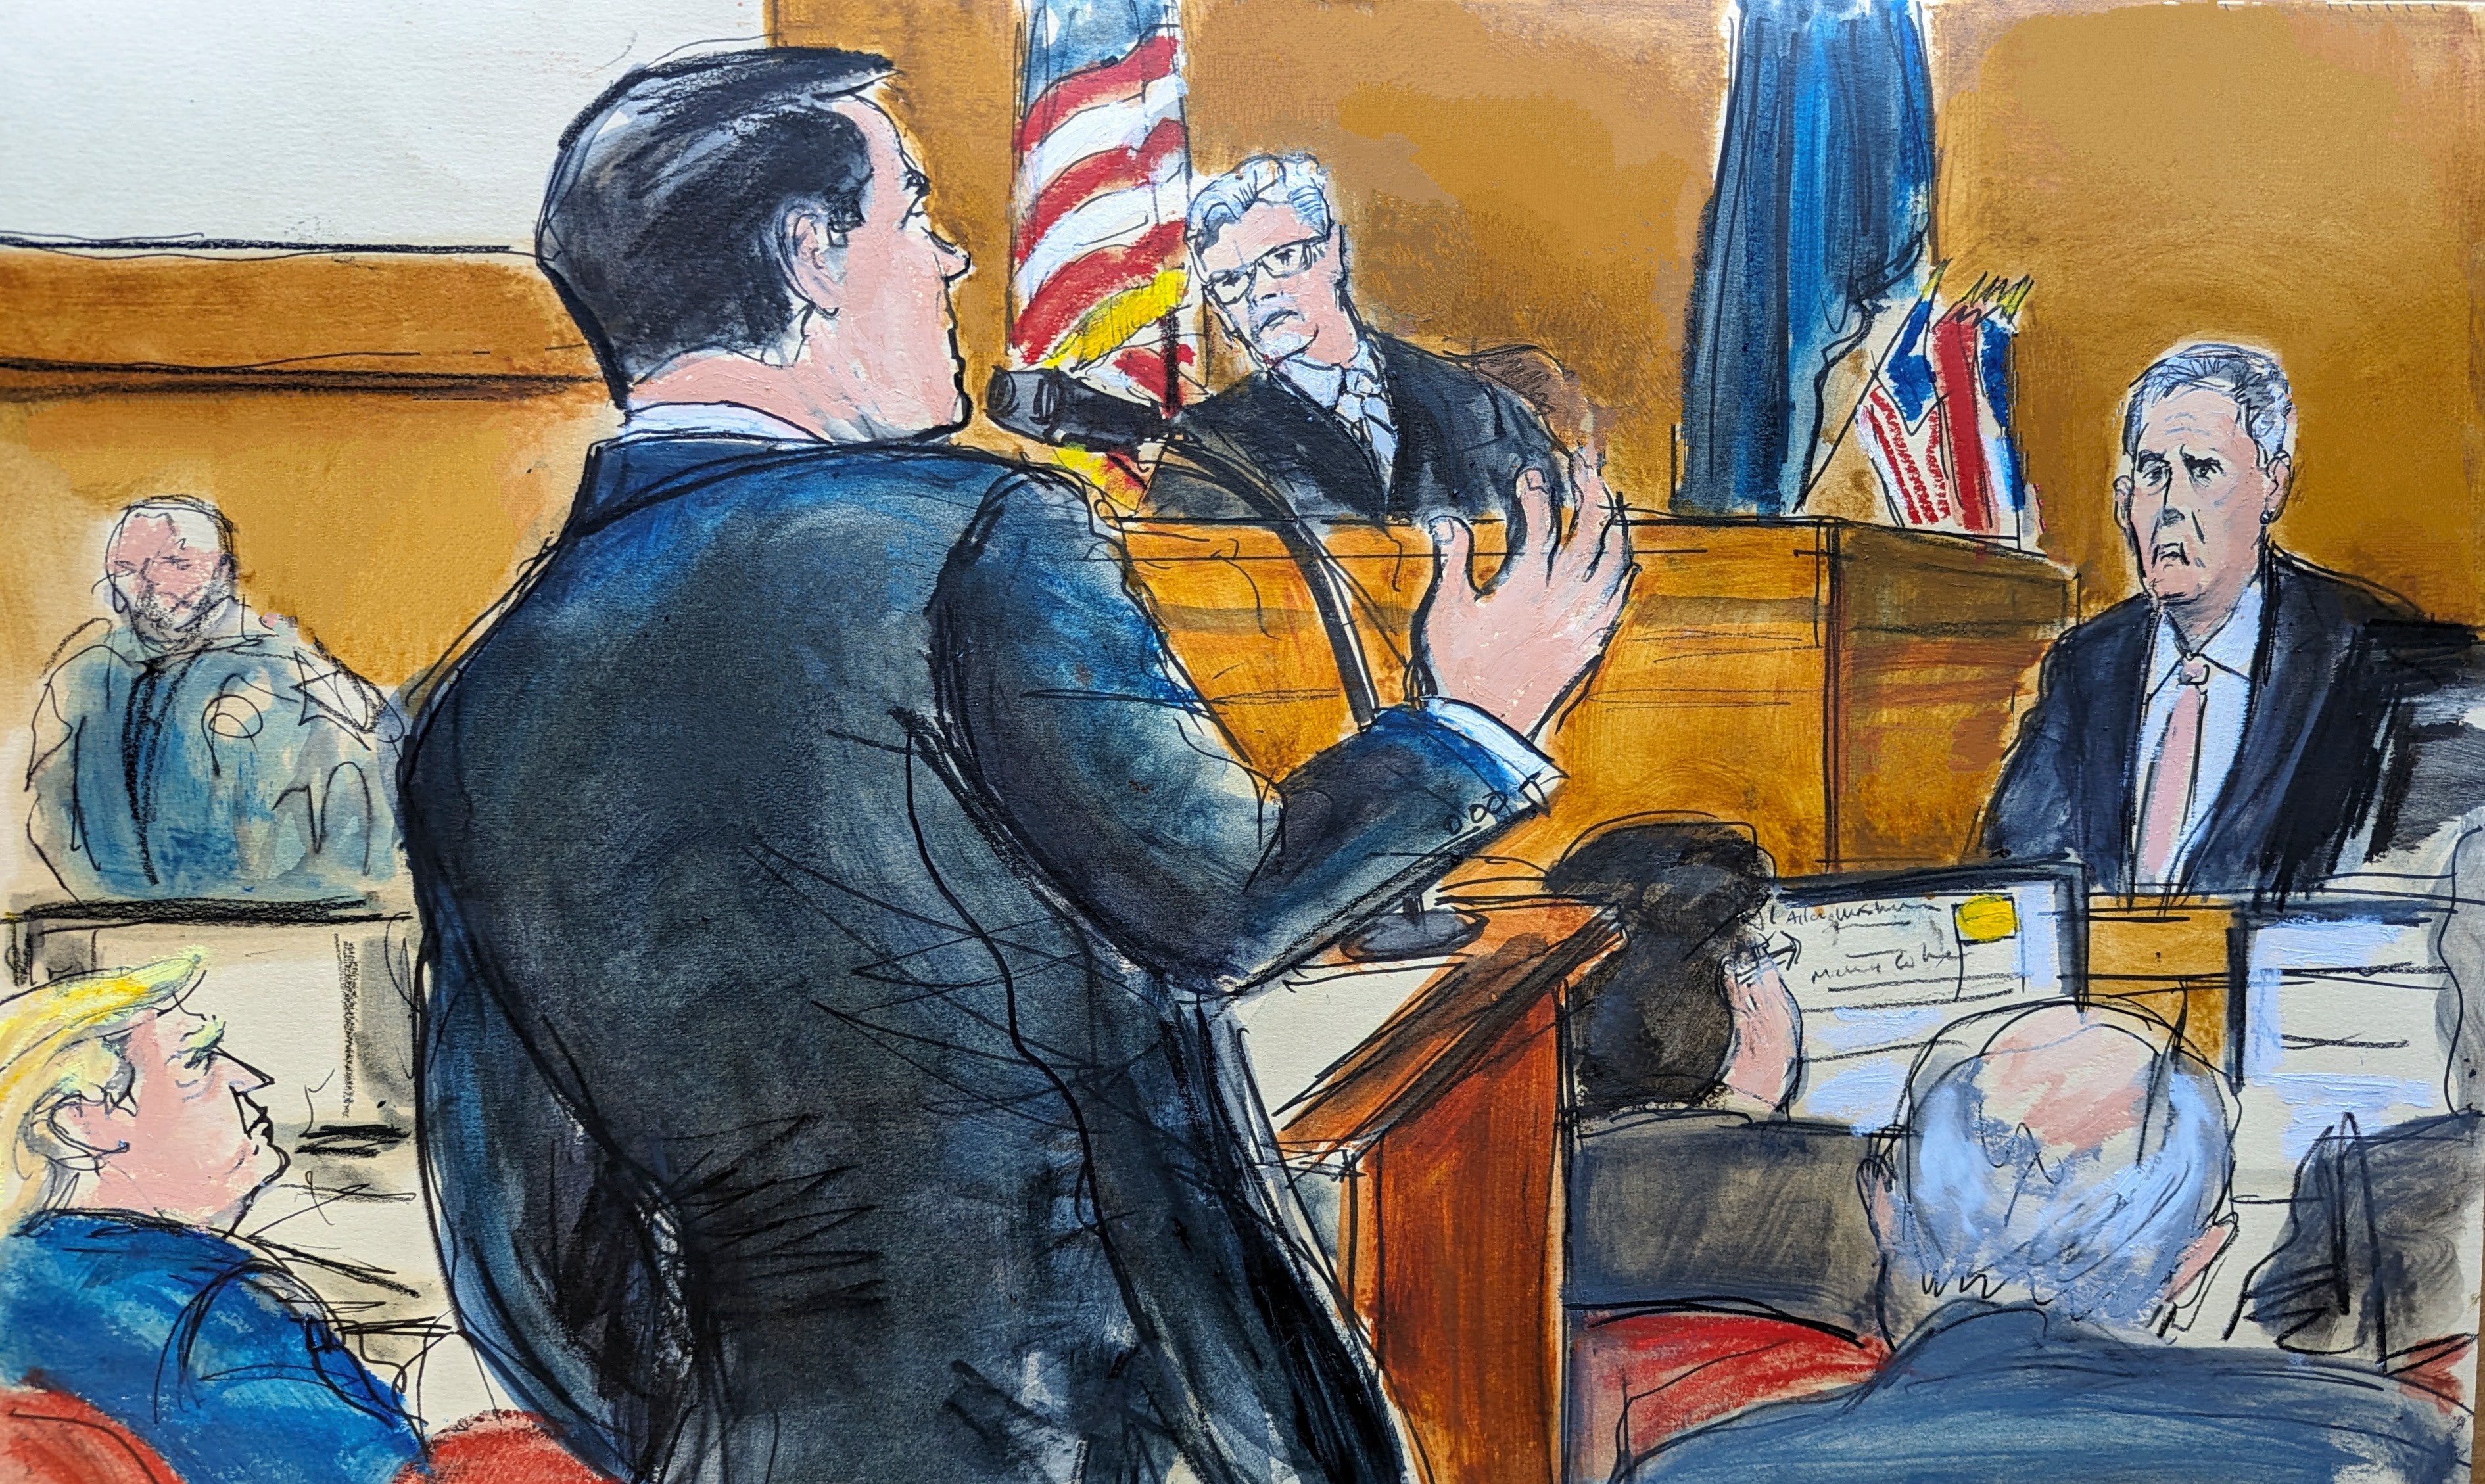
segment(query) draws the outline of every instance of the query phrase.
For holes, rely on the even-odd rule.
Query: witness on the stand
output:
[[[2171,352],[2141,373],[2127,398],[2114,504],[2144,591],[2065,633],[2045,659],[2040,698],[2021,725],[1983,824],[1984,849],[2002,859],[2072,858],[2086,864],[2095,890],[2282,894],[2310,886],[2336,869],[2350,841],[2368,827],[2386,762],[2401,742],[2422,656],[2464,641],[2464,633],[2420,622],[2403,601],[2284,553],[2269,537],[2293,489],[2298,414],[2287,380],[2274,354],[2246,346],[2197,342]]]

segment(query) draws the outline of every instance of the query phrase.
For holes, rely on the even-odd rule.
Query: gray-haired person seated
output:
[[[1539,418],[1516,394],[1473,369],[1366,327],[1352,299],[1348,239],[1328,174],[1312,155],[1255,155],[1194,193],[1186,228],[1197,277],[1228,336],[1250,358],[1253,373],[1181,414],[1150,488],[1144,513],[1167,520],[1268,522],[1272,508],[1312,520],[1430,519],[1495,514],[1524,521],[1511,492],[1524,470],[1543,473],[1561,503],[1571,499],[1565,473],[1581,480],[1588,502],[1604,498],[1591,460],[1562,461]]]
[[[1761,1407],[1676,1440],[1641,1462],[1634,1478],[1656,1480],[2441,1480],[2467,1476],[2468,1414],[2361,1367],[2259,1350],[2177,1347],[2159,1337],[2230,1239],[2231,1132],[2221,1084],[2155,1020],[2115,1009],[2059,1004],[1971,1018],[1952,1026],[1911,1074],[1903,1127],[1889,1157],[1869,1161],[1861,1183],[1885,1257],[1885,1310],[1918,1292],[1938,1300],[1870,1383],[1823,1397]]]
[[[2039,699],[2022,722],[1983,823],[1983,849],[1998,859],[2076,858],[2098,890],[2283,895],[2310,887],[2338,868],[2349,842],[2387,810],[2386,762],[2406,741],[2409,708],[2423,693],[2430,659],[2468,642],[2465,630],[2424,622],[2402,599],[2293,556],[2271,538],[2293,489],[2298,412],[2278,357],[2255,347],[2198,341],[2167,353],[2137,377],[2126,399],[2115,508],[2144,591],[2063,634],[2045,658]]]

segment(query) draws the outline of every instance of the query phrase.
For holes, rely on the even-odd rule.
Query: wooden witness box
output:
[[[1976,541],[1832,520],[1692,521],[1634,514],[1629,537],[1639,573],[1613,645],[1548,744],[1569,778],[1546,814],[1521,823],[1453,882],[1515,877],[1522,889],[1578,837],[1607,821],[1662,811],[1748,823],[1783,875],[1948,864],[1958,860],[1998,771],[2012,717],[2046,645],[2073,615],[2073,578],[2039,557]],[[1353,729],[1336,660],[1300,567],[1268,527],[1129,520],[1120,526],[1135,583],[1166,633],[1173,652],[1247,763],[1276,778]],[[1429,537],[1414,526],[1340,522],[1319,533],[1350,602],[1353,627],[1382,706],[1404,702],[1411,619],[1434,576]],[[1503,550],[1497,524],[1478,528],[1479,575],[1488,575]]]
[[[2089,902],[2082,997],[2100,1003],[2125,1005],[2154,1016],[2175,1031],[2186,1048],[2239,1085],[2240,1018],[2248,939],[2239,911],[2232,903],[2204,900],[2097,897]]]

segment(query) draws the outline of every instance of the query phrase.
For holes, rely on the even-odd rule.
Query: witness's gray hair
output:
[[[1315,229],[1325,235],[1336,219],[1328,174],[1311,154],[1256,155],[1195,189],[1188,214],[1187,237],[1193,252],[1205,249],[1256,203],[1266,201],[1290,205]]]
[[[2154,1047],[2137,1120],[2095,1147],[2052,1159],[2024,1123],[1986,1111],[1987,1086],[1997,1057],[1980,1054],[1955,1065],[1915,1093],[1898,1173],[1899,1253],[1931,1293],[1948,1289],[2005,1301],[2033,1299],[2074,1316],[2132,1325],[2145,1320],[2171,1287],[2193,1242],[2224,1213],[2232,1169],[2231,1138],[2220,1091],[2206,1066],[2142,1031],[2133,1032]]]
[[[2134,454],[2149,409],[2169,395],[2194,389],[2212,390],[2235,401],[2263,471],[2280,457],[2293,458],[2298,421],[2290,386],[2275,353],[2254,347],[2217,342],[2193,342],[2163,355],[2134,381],[2126,401],[2121,446],[2126,459]]]

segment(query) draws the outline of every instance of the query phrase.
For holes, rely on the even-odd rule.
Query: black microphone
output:
[[[1125,450],[1165,436],[1169,424],[1153,404],[1126,399],[1086,385],[1059,368],[1021,369],[996,368],[987,387],[985,412],[993,422],[1014,433],[1051,444],[1103,452]]]

